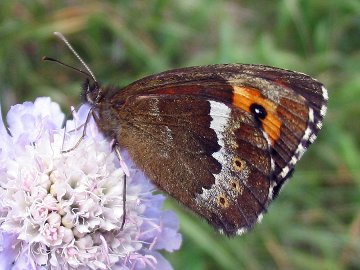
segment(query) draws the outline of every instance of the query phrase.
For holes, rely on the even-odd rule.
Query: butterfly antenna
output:
[[[50,57],[44,56],[42,58],[43,61],[50,61],[55,62],[59,64],[74,70],[85,75],[90,78],[93,79],[93,77],[88,73],[82,70],[69,65],[61,61]]]
[[[81,73],[84,73],[91,76],[90,77],[94,80],[95,84],[97,81],[95,76],[91,70],[85,62],[78,54],[73,48],[69,42],[64,36],[62,33],[58,32],[54,32],[54,36],[55,35],[63,41],[70,50],[76,57],[81,63],[87,71],[88,73],[88,74],[80,70]],[[44,59],[47,60],[53,61],[55,60],[51,58],[49,59]],[[65,66],[69,66],[67,65],[65,64]],[[72,68],[76,70],[78,69]],[[55,61],[58,62],[60,61]]]

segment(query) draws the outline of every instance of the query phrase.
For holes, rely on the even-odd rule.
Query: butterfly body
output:
[[[304,74],[272,67],[257,65],[228,64],[185,68],[168,71],[141,79],[122,89],[100,87],[96,82],[94,85],[86,84],[84,89],[87,100],[92,106],[97,124],[104,135],[116,141],[120,148],[127,150],[136,165],[160,188],[199,215],[203,217],[216,229],[228,235],[240,234],[252,227],[260,218],[291,174],[295,165],[307,148],[316,138],[326,112],[327,93],[322,84]]]

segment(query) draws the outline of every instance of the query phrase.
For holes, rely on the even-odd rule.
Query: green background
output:
[[[240,237],[229,239],[216,233],[203,221],[186,211],[174,201],[169,200],[167,206],[179,214],[184,241],[180,251],[166,255],[176,269],[360,269],[360,50],[360,0],[301,0],[217,1],[213,0],[145,1],[11,1],[3,0],[0,4],[0,85],[2,112],[6,112],[12,104],[34,99],[39,96],[50,96],[69,113],[69,105],[79,105],[80,85],[84,79],[82,75],[54,64],[40,61],[43,55],[54,57],[75,66],[80,66],[78,62],[59,40],[51,33],[58,30],[65,35],[92,69],[101,83],[122,86],[147,75],[177,67],[218,63],[260,63],[304,72],[323,82],[328,88],[330,97],[328,114],[318,140],[305,155],[299,164],[292,179],[288,182],[279,197],[270,207],[269,212],[253,231]]]

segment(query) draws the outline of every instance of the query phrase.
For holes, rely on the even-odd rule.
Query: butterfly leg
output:
[[[87,125],[90,119],[91,115],[95,115],[93,113],[93,109],[91,108],[88,113],[85,121],[83,125],[82,123],[83,128],[83,132],[81,136],[77,142],[74,146],[66,150],[62,150],[61,153],[67,153],[72,151],[78,147],[78,146],[85,137],[86,135],[86,131]]]
[[[122,231],[125,224],[126,216],[126,177],[129,176],[129,171],[125,163],[122,158],[119,145],[115,142],[114,146],[113,144],[113,148],[115,151],[115,153],[119,160],[120,164],[120,165],[124,171],[123,191],[123,214],[122,223],[120,229]]]

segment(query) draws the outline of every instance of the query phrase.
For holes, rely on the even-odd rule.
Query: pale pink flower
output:
[[[152,194],[153,187],[139,170],[135,168],[125,152],[123,154],[131,176],[127,178],[126,224],[120,231],[123,215],[123,187],[124,173],[117,158],[111,150],[111,145],[99,132],[94,121],[87,123],[87,137],[73,150],[65,154],[60,151],[75,145],[82,133],[82,128],[76,129],[84,123],[89,107],[83,105],[78,112],[74,112],[74,119],[66,122],[66,132],[62,127],[64,116],[58,105],[47,98],[38,98],[34,103],[28,102],[13,106],[7,115],[8,131],[1,119],[0,127],[0,269],[155,269],[171,269],[170,265],[158,251],[163,250],[171,252],[179,248],[181,243],[181,236],[178,232],[178,220],[173,212],[162,210],[163,196]]]

